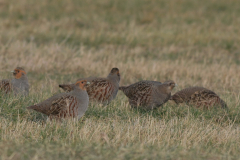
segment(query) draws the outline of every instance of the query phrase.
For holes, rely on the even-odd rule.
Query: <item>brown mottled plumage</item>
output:
[[[227,108],[227,106],[225,102],[214,92],[205,88],[201,87],[191,87],[184,89],[174,94],[170,99],[174,101],[178,104],[181,103],[187,103],[185,104],[196,106],[197,108],[200,107],[208,108],[214,106],[221,106],[221,108]]]
[[[119,90],[122,90],[125,95],[129,98],[129,102],[132,107],[141,107],[147,109],[153,109],[159,107],[168,101],[171,96],[171,92],[172,90],[175,86],[175,82],[170,80],[163,83],[154,81],[141,81],[128,86],[125,86],[119,87]]]
[[[90,85],[87,85],[86,88],[87,92],[89,96],[89,100],[93,102],[96,102],[101,103],[105,105],[109,104],[116,96],[118,91],[120,79],[119,69],[117,68],[113,68],[107,77],[108,78],[102,78],[94,77],[82,78],[78,80],[85,79],[90,82]],[[63,85],[59,85],[59,87],[66,91],[71,91],[72,89],[73,84],[61,84]]]
[[[55,95],[48,99],[38,104],[31,106],[27,107],[27,109],[32,109],[47,115],[51,119],[56,119],[72,117],[73,118],[78,118],[78,119],[82,117],[86,111],[88,107],[89,98],[87,93],[86,90],[85,86],[88,82],[85,80],[81,80],[83,81],[78,81],[73,88],[72,92],[67,93],[63,93]]]
[[[27,77],[25,70],[21,67],[18,67],[11,72],[13,72],[14,79],[10,80],[5,80],[5,79],[0,81],[0,90],[6,93],[6,94],[11,92],[12,90],[16,96],[18,94],[27,96],[29,92],[29,85]]]
[[[8,80],[4,79],[0,81],[0,90],[6,93],[6,94],[10,92],[12,87],[11,84],[11,80]]]

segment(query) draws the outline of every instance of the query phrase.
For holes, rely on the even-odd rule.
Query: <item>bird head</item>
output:
[[[119,69],[117,68],[112,68],[110,73],[111,75],[115,75],[120,76]]]
[[[120,79],[120,75],[119,70],[118,68],[112,68],[110,74],[109,72],[108,78],[109,78],[119,83]]]
[[[20,79],[21,77],[26,75],[26,74],[25,70],[21,67],[18,67],[16,68],[12,71],[13,75],[16,79]]]
[[[83,90],[86,90],[86,85],[91,83],[86,80],[81,80],[79,81],[78,81],[74,84]]]
[[[176,86],[178,85],[173,81],[171,80],[167,80],[169,81],[165,81],[164,84],[167,85],[168,90],[171,91],[172,91],[172,89]]]

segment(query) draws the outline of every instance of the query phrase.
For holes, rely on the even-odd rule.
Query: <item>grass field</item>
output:
[[[240,69],[240,0],[234,0],[113,0],[43,0],[39,1],[27,0],[0,0],[0,79],[12,78],[10,71],[19,65],[26,69],[31,86],[30,95],[24,98],[0,95],[0,159],[16,160],[22,159],[165,159],[239,159],[240,145],[240,99],[239,95]],[[106,77],[113,66],[120,68],[121,78],[120,85],[126,85],[142,80],[156,80],[162,82],[169,79],[173,80],[179,85],[172,91],[174,93],[188,86],[203,86],[212,90],[219,94],[228,105],[230,111],[211,109],[213,110],[201,110],[183,105],[178,106],[170,101],[157,110],[147,112],[142,110],[131,109],[126,98],[121,91],[113,102],[105,107],[94,105],[89,106],[85,116],[78,121],[68,121],[61,123],[45,122],[46,117],[39,113],[27,111],[26,107],[39,102],[60,91],[57,84],[74,82],[78,78],[89,76]]]

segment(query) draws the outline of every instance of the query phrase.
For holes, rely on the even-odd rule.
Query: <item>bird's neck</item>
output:
[[[21,77],[17,79],[18,78],[14,78],[12,81],[14,84],[15,82],[20,84],[25,83],[23,84],[28,84],[28,80],[26,76],[21,76]]]
[[[87,91],[83,90],[76,86],[74,86],[74,89],[72,91],[73,94],[79,96],[81,96],[82,92],[83,93]]]
[[[109,74],[107,77],[107,79],[114,83],[118,85],[120,81],[120,76],[114,75]]]
[[[28,79],[26,75],[23,75],[19,78],[15,78],[16,80],[27,81],[28,81]]]
[[[159,86],[158,90],[163,93],[170,94],[171,94],[172,89],[165,84],[163,84]]]

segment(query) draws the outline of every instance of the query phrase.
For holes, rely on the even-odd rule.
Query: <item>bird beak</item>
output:
[[[18,74],[14,71],[10,71],[14,74],[12,75],[14,75]]]
[[[175,82],[175,87],[177,87],[178,86]]]
[[[90,82],[85,83],[88,84],[90,84]]]

